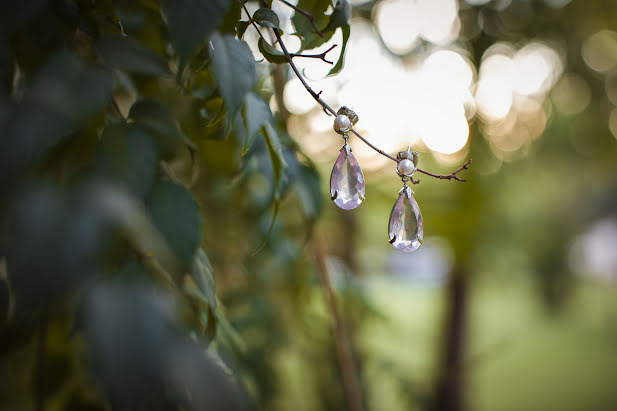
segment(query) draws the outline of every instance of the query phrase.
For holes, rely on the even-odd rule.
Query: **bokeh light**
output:
[[[594,223],[584,232],[575,239],[570,249],[570,264],[573,272],[590,276],[607,281],[617,281],[617,255],[614,251],[617,247],[617,221],[612,218],[605,218]]]
[[[375,12],[375,20],[381,37],[389,49],[396,53],[405,54],[412,50],[417,43],[420,32],[419,24],[414,24],[417,17],[416,11],[417,7],[415,3],[405,0],[386,0],[379,3]]]
[[[596,33],[595,33],[585,40],[582,47],[582,56],[586,64],[595,71],[603,73],[609,71],[617,66],[617,33],[610,30],[602,30]]]
[[[562,77],[555,87],[552,93],[552,99],[557,109],[564,114],[569,115],[578,114],[587,108],[591,100],[591,91],[586,81],[580,76],[573,74],[567,74]]]

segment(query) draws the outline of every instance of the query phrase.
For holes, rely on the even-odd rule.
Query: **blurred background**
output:
[[[366,179],[366,200],[357,210],[342,211],[329,201],[329,176],[343,141],[332,129],[333,117],[325,114],[286,65],[275,66],[262,59],[255,28],[245,25],[243,37],[257,61],[254,92],[273,113],[283,158],[270,161],[276,146],[267,132],[249,145],[234,119],[228,124],[211,74],[186,78],[160,79],[178,67],[135,48],[116,55],[117,43],[97,43],[101,54],[120,67],[109,78],[64,56],[43,71],[39,66],[68,35],[47,24],[46,0],[6,12],[26,28],[3,21],[13,47],[23,46],[32,53],[18,56],[21,74],[1,72],[16,84],[34,72],[43,74],[0,97],[0,143],[0,215],[0,410],[165,409],[160,399],[134,400],[165,392],[204,392],[191,409],[245,409],[233,402],[212,403],[212,398],[246,398],[255,410],[354,410],[345,391],[345,364],[340,368],[341,346],[349,348],[362,408],[369,410],[617,410],[617,31],[616,0],[352,0],[351,29],[342,72],[327,77],[332,66],[313,57],[293,59],[314,90],[332,107],[349,106],[360,116],[355,129],[390,155],[409,146],[420,153],[419,168],[446,175],[472,157],[471,167],[459,174],[466,182],[440,180],[418,173],[420,184],[413,187],[424,221],[424,244],[412,254],[399,253],[388,242],[388,218],[401,184],[392,163],[352,136],[349,140]],[[156,2],[90,2],[100,28],[109,3],[118,10],[120,30],[171,60],[172,53]],[[46,141],[41,155],[27,135],[66,135],[65,123],[35,109],[48,105],[82,127],[67,140]],[[292,26],[294,9],[273,0],[287,46],[292,52],[302,45]],[[88,61],[90,20],[79,20],[79,37],[71,34],[72,50]],[[328,58],[336,62],[344,42],[341,29],[313,52],[320,53],[336,43]],[[189,265],[198,278],[172,290],[166,271],[184,273]],[[161,154],[170,144],[163,135],[191,141],[169,156]],[[155,105],[135,107],[141,97],[163,100],[170,113]],[[21,99],[38,104],[32,113],[10,105]],[[232,31],[248,16],[236,3]],[[58,76],[70,79],[71,91],[63,94],[55,82]],[[89,278],[112,280],[96,287],[83,280],[86,270]],[[175,81],[183,83],[192,100],[179,96]],[[14,63],[6,45],[0,42],[1,58]],[[263,5],[250,0],[245,7],[252,14]],[[171,382],[154,378],[164,371],[174,376]],[[328,292],[335,294],[338,311],[334,315]],[[243,389],[220,385],[230,377]],[[209,347],[205,357],[193,342]],[[122,181],[121,189],[100,181]],[[12,271],[30,274],[13,280]]]
[[[461,174],[468,182],[442,181],[417,173],[421,183],[413,188],[425,220],[425,245],[410,255],[398,253],[387,243],[387,218],[400,186],[392,163],[355,138],[349,139],[367,180],[366,201],[356,210],[345,212],[328,203],[318,227],[327,244],[330,271],[341,290],[356,286],[362,291],[363,313],[359,318],[349,317],[369,408],[386,410],[423,408],[485,410],[607,410],[617,408],[617,229],[617,26],[616,1],[430,0],[355,1],[344,69],[339,75],[322,79],[331,67],[316,59],[295,60],[313,86],[332,107],[351,106],[361,117],[355,129],[379,147],[392,154],[408,146],[420,152],[420,168],[447,174],[472,157],[471,168]],[[284,101],[290,113],[289,132],[317,162],[325,182],[342,141],[332,131],[332,122],[294,77],[286,83]],[[307,359],[291,348],[280,365],[290,373]],[[311,396],[303,383],[290,384],[282,397]],[[340,33],[321,48],[341,43]],[[279,16],[292,11],[275,4]],[[287,35],[289,48],[298,39]],[[327,198],[327,184],[322,182],[323,197]],[[320,408],[307,402],[305,410]]]

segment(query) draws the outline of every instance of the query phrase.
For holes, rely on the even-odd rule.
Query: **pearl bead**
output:
[[[337,133],[342,134],[346,133],[351,130],[352,126],[351,120],[345,115],[339,115],[335,118],[334,125],[334,129]]]
[[[401,176],[405,176],[409,177],[410,176],[415,172],[415,167],[414,163],[410,160],[409,159],[405,159],[400,161],[397,165],[397,173]]]

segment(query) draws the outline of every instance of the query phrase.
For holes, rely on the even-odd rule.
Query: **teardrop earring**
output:
[[[338,110],[337,115],[334,121],[334,130],[344,138],[344,143],[340,150],[339,155],[333,167],[330,180],[331,199],[340,208],[346,210],[356,209],[365,199],[365,183],[363,173],[348,143],[349,133],[358,120],[358,117],[354,111],[344,106]]]
[[[397,162],[396,171],[403,181],[403,187],[399,192],[399,196],[394,205],[390,214],[388,231],[391,244],[400,251],[407,252],[411,252],[419,248],[423,241],[423,222],[421,213],[417,202],[414,197],[413,192],[407,184],[416,170],[418,159],[418,152],[410,152],[408,147],[408,151],[400,151],[397,155]]]

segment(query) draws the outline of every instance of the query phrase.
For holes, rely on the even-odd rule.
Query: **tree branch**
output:
[[[254,21],[251,15],[245,5],[245,0],[239,0],[239,1],[247,15],[247,17],[249,20],[251,24],[256,30],[259,35],[264,41],[266,40],[259,29],[257,25]]]
[[[272,30],[284,54],[285,58],[295,74],[309,93],[322,107],[326,114],[336,115],[335,110],[328,105],[320,96],[321,92],[317,93],[313,90],[301,74],[293,61],[293,56],[288,51],[277,29],[272,29]],[[423,169],[417,168],[417,171],[435,178],[453,180],[464,182],[467,181],[457,176],[458,173],[464,169],[467,169],[472,160],[470,159],[455,171],[447,175],[441,175],[429,172]],[[398,163],[397,159],[374,145],[352,128],[350,131],[371,148],[380,154]],[[412,180],[412,183],[417,184],[419,180]]]
[[[451,173],[447,175],[442,175],[429,172],[419,168],[415,169],[417,171],[436,178],[441,179],[445,179],[449,180],[451,179],[463,182],[467,181],[457,176],[458,173],[469,168],[469,166],[472,162],[472,159],[470,159],[467,161],[457,169]]]
[[[313,58],[317,58],[331,65],[333,64],[333,62],[326,59],[326,54],[332,50],[338,45],[334,44],[327,50],[322,53],[318,54],[298,54],[292,53],[288,54],[293,58],[294,57]]]
[[[326,263],[326,256],[323,247],[322,241],[317,232],[315,231],[312,242],[321,284],[325,299],[333,322],[332,326],[333,330],[337,356],[341,373],[342,380],[349,411],[363,411],[362,395],[350,344],[344,324],[337,303],[336,297],[332,288]]]
[[[315,23],[315,19],[313,15],[301,9],[285,0],[278,0],[280,1],[284,4],[292,8],[298,13],[299,13],[304,16],[309,20],[315,31],[319,36],[319,37],[323,37],[323,36],[322,32],[318,29]]]
[[[292,58],[285,45],[280,35],[277,30],[273,30],[279,44],[290,66],[309,94],[323,107],[324,111],[331,113],[332,115],[336,115],[336,111],[332,108],[324,101],[320,97],[321,92],[317,93],[310,87],[293,62]],[[397,161],[395,157],[391,156],[375,146],[354,130],[351,128],[351,132],[359,138],[372,149],[394,161]]]

